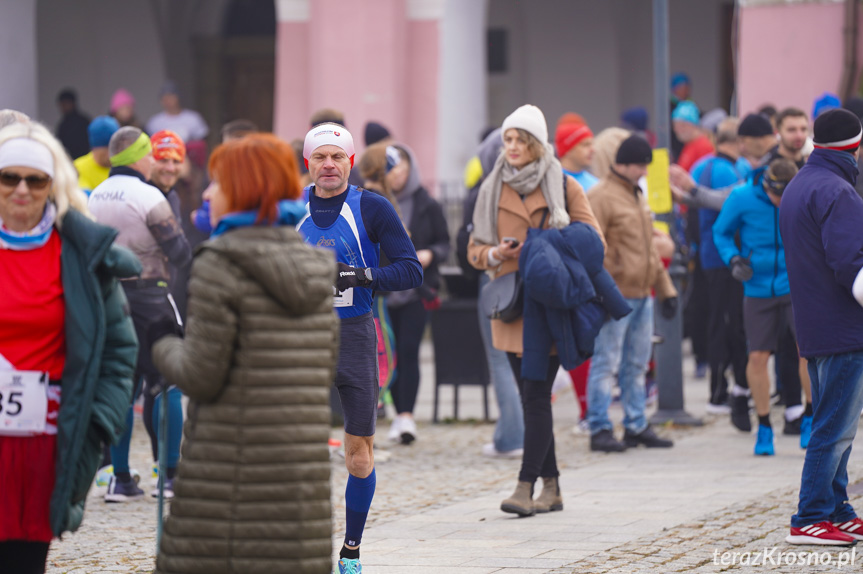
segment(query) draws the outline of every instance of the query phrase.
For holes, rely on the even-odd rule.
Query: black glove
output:
[[[674,318],[677,312],[678,306],[678,299],[676,296],[665,299],[661,302],[661,314],[665,319],[670,320]]]
[[[749,258],[744,258],[739,255],[735,255],[730,261],[729,265],[731,269],[732,276],[737,280],[743,282],[749,281],[753,275],[753,270]]]
[[[151,345],[163,337],[171,335],[182,338],[184,334],[183,327],[177,323],[174,318],[165,317],[149,325],[147,332],[147,336]]]
[[[342,262],[338,262],[338,274],[336,282],[336,287],[339,292],[343,292],[351,288],[360,287],[367,287],[371,284],[371,280],[367,278],[366,272],[367,268],[360,268],[352,267]]]

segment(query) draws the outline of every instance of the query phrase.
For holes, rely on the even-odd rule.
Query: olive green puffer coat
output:
[[[154,362],[170,383],[176,385],[191,399],[171,511],[165,525],[156,571],[161,574],[320,574],[332,572],[332,540],[329,451],[329,389],[333,379],[338,347],[338,321],[331,305],[336,266],[332,253],[306,245],[294,229],[287,227],[246,227],[233,230],[200,246],[191,270],[186,338],[164,337],[153,348]]]

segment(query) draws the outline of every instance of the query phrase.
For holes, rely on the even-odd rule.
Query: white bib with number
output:
[[[49,381],[47,373],[35,371],[0,371],[0,435],[8,435],[15,436],[37,434],[45,432],[48,406],[47,390]]]
[[[353,306],[353,297],[354,289],[350,288],[343,292],[339,292],[334,286],[334,298],[333,296],[334,307],[349,307]]]

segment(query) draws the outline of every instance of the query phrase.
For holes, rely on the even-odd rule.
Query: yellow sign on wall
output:
[[[652,163],[648,165],[647,182],[648,201],[651,211],[656,214],[665,214],[672,211],[672,197],[669,182],[669,155],[667,149],[662,148],[653,150]]]

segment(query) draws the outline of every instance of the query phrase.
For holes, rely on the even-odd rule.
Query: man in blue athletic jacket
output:
[[[377,338],[372,313],[373,290],[398,291],[416,288],[422,284],[422,269],[411,241],[396,211],[386,199],[347,183],[354,160],[354,146],[351,134],[341,124],[325,123],[312,128],[305,137],[303,154],[313,185],[307,189],[309,214],[296,226],[307,243],[334,250],[339,265],[334,303],[341,322],[341,343],[335,381],[344,412],[345,430],[345,461],[350,475],[346,487],[346,535],[338,563],[340,574],[360,574],[359,545],[375,488],[373,446],[378,399]],[[381,247],[390,262],[386,267],[379,267]]]
[[[779,350],[780,341],[792,334],[796,338],[783,241],[779,231],[778,210],[784,189],[798,171],[791,159],[779,158],[753,172],[747,183],[735,188],[726,201],[713,227],[714,242],[721,258],[731,268],[731,275],[744,285],[743,318],[749,353],[746,374],[759,421],[758,431],[754,451],[756,455],[774,456],[773,431],[770,419],[770,383],[768,371],[768,358]],[[776,358],[783,361],[782,380],[804,390],[807,406],[796,410],[802,411],[800,446],[804,449],[808,445],[812,418],[809,384],[804,362],[792,351]],[[735,239],[739,232],[739,245]]]

